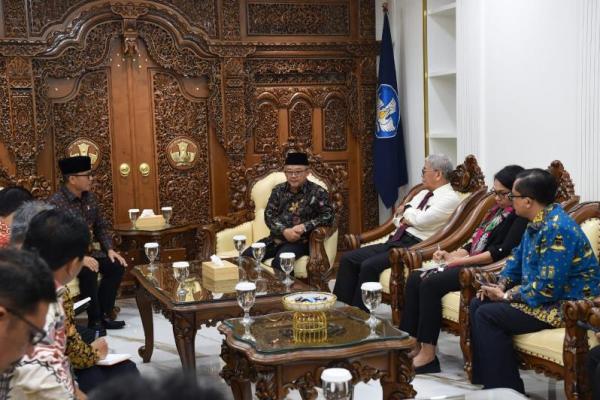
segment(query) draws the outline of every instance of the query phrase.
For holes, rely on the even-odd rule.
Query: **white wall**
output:
[[[399,190],[401,195],[421,180],[421,170],[424,158],[424,124],[423,113],[424,109],[423,90],[422,18],[421,0],[388,0],[388,13],[394,49],[399,101],[403,128],[409,178],[409,184]],[[377,40],[381,40],[383,21],[382,0],[376,0],[376,34]],[[385,220],[390,213],[380,202],[380,221]]]

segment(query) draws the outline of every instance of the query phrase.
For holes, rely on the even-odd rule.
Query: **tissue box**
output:
[[[223,280],[215,281],[209,278],[203,277],[202,280],[203,287],[209,290],[214,293],[230,293],[235,292],[235,287],[239,280],[237,279]]]
[[[202,273],[203,283],[207,280],[214,282],[233,280],[239,280],[239,273],[237,265],[223,259],[223,266],[219,266],[215,265],[212,261],[206,261],[202,263]]]
[[[136,228],[141,230],[146,229],[159,229],[165,227],[165,218],[161,215],[155,215],[151,216],[141,217],[136,221]]]

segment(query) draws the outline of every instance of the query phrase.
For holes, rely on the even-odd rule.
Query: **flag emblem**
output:
[[[377,130],[376,134],[377,138],[392,138],[396,136],[399,119],[398,99],[396,92],[392,86],[387,84],[382,84],[378,86],[377,97]]]

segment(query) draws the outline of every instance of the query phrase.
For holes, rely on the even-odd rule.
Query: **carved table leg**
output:
[[[263,400],[275,400],[279,399],[278,394],[279,390],[276,379],[275,369],[271,367],[264,367],[256,367],[257,371],[256,392],[256,398]]]
[[[220,373],[220,375],[231,388],[233,396],[235,400],[252,400],[252,395],[250,377],[252,374],[251,368],[246,358],[242,355],[230,349],[225,342],[221,347],[221,357],[225,363]]]
[[[395,351],[391,354],[392,360],[391,364],[395,370],[395,380],[392,380],[388,377],[381,380],[383,391],[383,399],[401,399],[414,398],[416,392],[411,384],[415,374],[414,368],[412,364],[412,360],[408,357],[407,351]]]
[[[176,345],[182,364],[184,370],[195,371],[196,367],[195,356],[195,338],[197,330],[195,322],[195,314],[180,314],[176,313],[172,322]]]
[[[141,318],[145,339],[145,345],[138,348],[138,353],[145,363],[150,361],[153,351],[154,339],[153,328],[152,302],[150,297],[143,287],[139,286],[136,291],[136,301]]]

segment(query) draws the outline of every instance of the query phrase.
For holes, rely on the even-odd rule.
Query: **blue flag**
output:
[[[398,188],[408,183],[408,177],[398,97],[394,58],[390,29],[386,11],[384,18],[384,23],[380,53],[377,95],[377,113],[376,130],[373,150],[374,168],[374,181],[376,190],[387,208],[393,207],[398,197]]]

